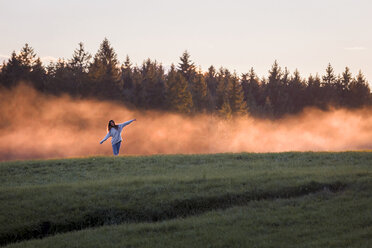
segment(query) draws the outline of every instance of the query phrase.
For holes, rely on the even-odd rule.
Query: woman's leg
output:
[[[113,144],[112,146],[113,152],[114,157],[116,154],[116,144]]]
[[[121,144],[121,141],[117,143],[117,156],[119,153],[120,148]]]
[[[121,142],[119,142],[113,145],[112,144],[113,151],[113,153],[116,157],[119,153],[119,149],[120,149]]]

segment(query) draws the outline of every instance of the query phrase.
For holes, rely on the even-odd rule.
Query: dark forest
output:
[[[161,110],[189,114],[205,113],[214,114],[227,118],[234,116],[249,114],[261,118],[279,118],[285,115],[298,113],[308,106],[326,110],[331,107],[352,109],[370,106],[372,102],[371,92],[367,81],[361,71],[356,76],[352,75],[348,67],[340,74],[336,74],[330,63],[326,68],[323,75],[311,75],[305,79],[297,69],[292,73],[285,68],[281,68],[276,60],[269,70],[267,77],[259,77],[252,68],[246,73],[240,75],[225,68],[217,68],[210,66],[206,72],[202,72],[190,58],[190,54],[186,51],[180,56],[180,61],[166,70],[160,62],[147,59],[140,66],[132,64],[129,57],[121,64],[110,42],[105,37],[94,57],[85,50],[83,43],[79,43],[71,58],[67,60],[60,59],[45,66],[37,56],[32,48],[27,43],[18,54],[13,52],[10,58],[0,66],[0,87],[9,89],[15,87],[21,82],[29,84],[42,93],[55,95],[68,94],[75,98],[90,98],[120,102],[127,107],[141,110]]]

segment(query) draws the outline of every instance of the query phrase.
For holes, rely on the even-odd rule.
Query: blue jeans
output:
[[[121,146],[121,141],[117,143],[112,145],[113,151],[114,156],[117,156],[119,154],[120,144]]]

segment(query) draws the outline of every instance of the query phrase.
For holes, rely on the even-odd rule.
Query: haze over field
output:
[[[296,116],[288,116],[275,121],[258,119],[247,117],[230,120],[221,119],[215,116],[201,115],[190,117],[170,113],[151,111],[140,112],[127,109],[121,105],[110,102],[101,102],[94,100],[75,100],[67,96],[57,97],[43,95],[26,86],[22,85],[12,90],[1,92],[0,107],[0,160],[85,156],[92,155],[110,155],[112,151],[110,139],[100,146],[99,141],[106,135],[107,121],[113,119],[118,123],[137,118],[137,121],[124,128],[121,154],[149,154],[242,152],[320,151],[334,151],[364,149],[372,149],[372,119],[371,110],[364,109],[356,110],[336,109],[326,112],[315,109],[307,109],[302,113]]]

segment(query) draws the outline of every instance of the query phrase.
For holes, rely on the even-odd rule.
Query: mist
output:
[[[174,154],[241,152],[322,151],[366,150],[372,148],[372,111],[368,109],[349,110],[345,109],[335,109],[327,111],[316,109],[305,109],[302,113],[295,116],[289,116],[276,120],[264,120],[251,117],[244,117],[227,120],[214,116],[203,114],[190,117],[176,114],[154,111],[133,111],[118,103],[93,100],[77,100],[67,96],[51,96],[40,93],[24,85],[20,86],[11,90],[0,90],[0,160],[51,158],[82,157],[94,155],[112,155],[111,138],[100,146],[99,141],[107,134],[107,122],[112,118],[118,124],[135,118],[138,120],[125,127],[122,134],[123,140],[120,155]]]

